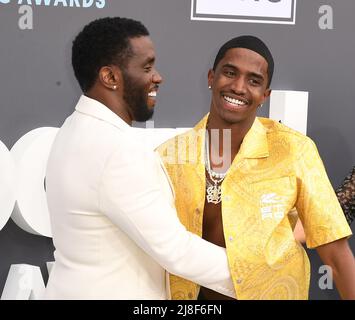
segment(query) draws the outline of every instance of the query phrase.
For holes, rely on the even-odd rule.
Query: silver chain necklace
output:
[[[206,181],[206,194],[207,202],[210,203],[217,204],[221,202],[222,195],[221,184],[225,177],[226,173],[218,173],[213,171],[211,167],[209,153],[209,141],[208,132],[206,129],[205,144],[205,164],[206,170],[208,174],[209,179],[214,183],[212,184],[207,178]]]

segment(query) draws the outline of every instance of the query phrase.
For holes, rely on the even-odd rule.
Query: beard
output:
[[[138,84],[126,71],[123,71],[122,74],[124,82],[124,87],[123,98],[125,102],[126,102],[133,117],[133,120],[139,122],[143,122],[148,120],[152,118],[154,110],[149,108],[147,104],[147,94],[143,85]]]

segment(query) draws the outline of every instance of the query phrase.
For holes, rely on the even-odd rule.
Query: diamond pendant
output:
[[[206,189],[207,193],[207,199],[208,203],[219,204],[217,203],[221,202],[221,187],[218,185],[212,185],[214,186],[210,186]]]

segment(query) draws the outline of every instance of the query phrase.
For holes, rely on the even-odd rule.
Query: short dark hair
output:
[[[112,64],[124,69],[128,60],[132,55],[132,51],[129,39],[142,36],[149,36],[149,32],[141,22],[129,18],[111,17],[98,19],[93,21],[84,27],[82,31],[77,35],[73,42],[72,51],[72,64],[75,76],[83,92],[87,92],[94,84],[97,78],[99,70],[104,66]]]
[[[274,70],[274,62],[273,57],[269,49],[265,43],[257,37],[249,35],[244,35],[246,36],[241,36],[233,38],[222,45],[217,54],[213,66],[214,72],[218,64],[223,58],[228,50],[234,48],[245,48],[253,51],[259,54],[264,57],[268,64],[268,68],[267,72],[268,76],[268,82],[267,87],[270,86]]]

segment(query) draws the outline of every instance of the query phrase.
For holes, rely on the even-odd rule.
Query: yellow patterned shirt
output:
[[[313,248],[351,235],[351,232],[326,173],[316,147],[311,139],[281,124],[266,118],[256,118],[253,125],[245,137],[238,153],[232,163],[222,184],[222,214],[224,234],[228,259],[237,298],[242,299],[308,299],[310,275],[310,263],[305,251],[301,245],[295,241],[293,231],[297,218],[295,207],[305,229],[307,247]],[[205,130],[208,114],[193,129],[164,143],[158,149],[175,190],[175,203],[180,220],[188,230],[201,236],[205,196],[204,146]],[[199,289],[197,285],[184,279],[171,275],[170,280],[172,299],[196,299]]]

